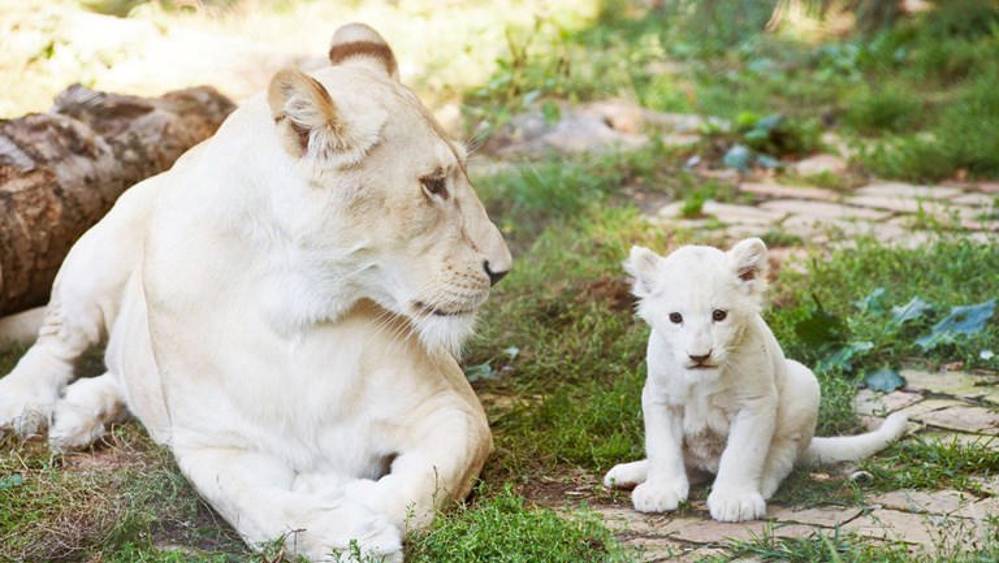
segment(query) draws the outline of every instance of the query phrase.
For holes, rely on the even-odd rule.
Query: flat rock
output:
[[[861,415],[886,415],[916,403],[923,399],[922,394],[898,390],[887,394],[867,389],[862,389],[857,394],[854,400],[855,411]]]
[[[818,217],[802,214],[790,216],[781,223],[781,228],[804,239],[812,242],[847,238],[854,243],[857,237],[870,236],[882,242],[894,242],[906,237],[909,233],[902,227],[888,223],[872,223],[865,221],[856,221]]]
[[[948,199],[962,194],[962,189],[951,187],[920,185],[916,185],[898,182],[878,182],[858,189],[855,193],[861,196],[896,197],[914,199]]]
[[[905,390],[920,392],[926,392],[970,398],[982,397],[994,388],[997,381],[993,378],[988,378],[984,376],[978,376],[958,371],[929,372],[922,370],[902,369],[901,374],[906,380]]]
[[[974,446],[987,448],[993,451],[999,451],[999,437],[995,436],[976,434],[961,432],[939,431],[932,431],[919,434],[921,438],[928,442],[936,443],[942,445],[958,444],[964,446]],[[998,492],[989,494],[999,494]]]
[[[687,545],[678,543],[662,538],[652,538],[638,537],[626,540],[622,544],[627,548],[632,550],[636,560],[649,563],[663,561],[674,561],[686,554],[694,551],[697,549]]]
[[[825,173],[837,175],[844,174],[847,170],[848,166],[846,161],[841,157],[829,154],[820,154],[798,161],[791,168],[798,174],[804,176],[816,175]]]
[[[999,182],[978,182],[974,188],[981,192],[995,194],[999,194]]]
[[[799,509],[788,507],[770,505],[768,509],[768,517],[781,522],[789,522],[826,527],[834,527],[853,519],[861,513],[861,508],[855,507],[825,506]]]
[[[722,203],[711,200],[707,200],[700,209],[702,214],[712,216],[723,223],[732,224],[760,224],[767,225],[777,222],[784,217],[782,213],[751,206]],[[657,213],[660,218],[680,218],[685,202],[679,201],[665,206]]]
[[[978,406],[962,405],[957,405],[924,414],[920,420],[925,423],[942,428],[977,433],[993,435],[999,434],[999,412]]]
[[[599,514],[608,528],[616,533],[623,534],[631,534],[641,536],[665,536],[668,528],[677,519],[667,514],[644,514],[628,508],[604,507],[595,507],[594,511]]]
[[[763,535],[770,525],[775,537],[806,537],[815,531],[813,527],[797,524],[769,524],[764,521],[758,521],[735,523],[727,523],[706,519],[696,519],[684,518],[670,524],[669,536],[681,540],[696,543],[716,544],[726,541],[733,541],[746,540]]]
[[[827,219],[864,219],[874,221],[882,220],[891,216],[889,212],[828,202],[820,202],[796,199],[780,199],[763,203],[760,207],[774,211],[811,217]]]
[[[840,198],[839,194],[831,190],[821,188],[802,186],[794,186],[772,183],[745,182],[739,185],[740,191],[768,198],[783,198],[802,199],[833,202]]]
[[[978,520],[984,520],[992,516],[999,515],[999,497],[994,496],[972,503],[968,503],[952,514],[956,516],[966,517]]]
[[[999,194],[971,193],[967,193],[951,199],[951,201],[957,204],[988,209],[997,206],[996,201]]]
[[[953,490],[925,491],[906,490],[900,490],[886,493],[870,498],[869,501],[887,508],[907,512],[941,514],[949,514],[967,505],[977,502],[978,498],[965,492]]]
[[[994,475],[987,477],[972,477],[971,480],[975,482],[987,493],[994,496],[999,496],[999,475]]]
[[[841,529],[866,537],[892,541],[902,541],[908,543],[931,545],[937,542],[940,532],[934,533],[936,527],[943,521],[944,517],[932,515],[921,515],[888,509],[879,509],[860,517],[844,525]]]
[[[924,416],[932,412],[947,408],[956,407],[967,406],[967,403],[950,399],[926,399],[922,401],[904,408],[899,411],[907,414],[910,420],[921,421]]]

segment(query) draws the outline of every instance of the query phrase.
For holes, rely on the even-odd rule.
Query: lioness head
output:
[[[464,149],[448,137],[413,92],[399,82],[394,54],[378,33],[361,23],[342,27],[334,34],[329,67],[308,74],[292,69],[281,70],[272,80],[267,94],[276,137],[286,154],[287,166],[298,179],[295,200],[309,208],[284,222],[315,269],[343,307],[362,298],[371,299],[390,312],[407,317],[428,346],[455,349],[472,328],[475,315],[493,285],[509,271],[512,258],[500,232],[489,219],[469,180]]]
[[[677,369],[697,377],[710,377],[717,374],[739,342],[743,329],[759,313],[765,288],[766,246],[759,238],[751,238],[739,242],[727,252],[705,246],[683,246],[664,258],[643,247],[633,247],[624,267],[633,279],[633,293],[639,300],[638,313],[669,345]]]

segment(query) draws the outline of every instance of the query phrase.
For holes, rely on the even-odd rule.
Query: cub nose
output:
[[[499,271],[493,271],[490,266],[490,262],[488,260],[483,263],[484,269],[488,276],[490,280],[490,285],[495,285],[504,277],[508,274],[509,270]]]
[[[711,349],[708,352],[702,355],[688,354],[688,356],[693,362],[697,364],[701,364],[705,362],[709,359],[711,354]]]

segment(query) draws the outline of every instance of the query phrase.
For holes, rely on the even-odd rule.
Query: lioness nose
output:
[[[490,266],[490,262],[488,260],[483,263],[484,269],[488,276],[490,280],[490,285],[495,285],[505,276],[506,276],[509,270],[501,271],[493,271]]]
[[[699,364],[704,362],[709,359],[711,353],[710,349],[708,352],[702,355],[688,354],[688,357],[694,362]]]

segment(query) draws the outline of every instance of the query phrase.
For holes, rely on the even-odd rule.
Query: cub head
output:
[[[361,299],[371,299],[388,311],[407,318],[428,347],[455,350],[473,328],[475,314],[486,299],[492,286],[510,270],[512,258],[502,235],[488,217],[468,178],[465,149],[448,137],[413,92],[399,82],[394,54],[379,34],[364,24],[350,24],[336,31],[330,52],[330,66],[308,74],[290,68],[279,72],[270,83],[268,98],[275,136],[283,152],[283,167],[295,178],[289,194],[272,206],[289,208],[281,227],[295,243],[296,263],[306,265],[312,285],[321,284],[315,300],[328,300],[329,311],[312,315],[326,319]]]
[[[759,238],[751,238],[739,242],[726,252],[708,246],[683,246],[664,258],[643,247],[633,247],[624,267],[632,278],[632,292],[638,299],[638,313],[668,345],[677,369],[693,378],[715,377],[741,339],[743,329],[759,313],[765,288],[766,246]]]

